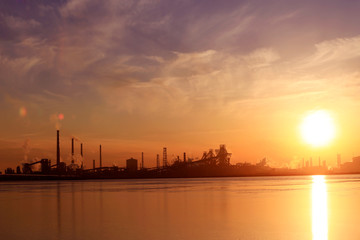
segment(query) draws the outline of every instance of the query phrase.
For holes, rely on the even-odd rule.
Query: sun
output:
[[[315,147],[319,147],[327,145],[334,139],[335,135],[335,127],[333,119],[327,111],[323,110],[318,110],[313,112],[312,112],[305,117],[300,127],[301,135],[305,142]]]

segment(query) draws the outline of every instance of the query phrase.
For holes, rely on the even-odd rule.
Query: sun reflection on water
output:
[[[313,180],[312,187],[312,230],[313,240],[328,240],[328,223],[327,200],[327,191],[325,179],[325,176],[312,176]]]

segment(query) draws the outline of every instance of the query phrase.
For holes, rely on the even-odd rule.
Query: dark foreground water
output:
[[[152,239],[156,240],[185,239],[207,240],[218,239],[224,240],[231,239],[302,239],[326,240],[335,239],[360,239],[360,175],[343,175],[337,176],[266,177],[240,178],[120,180],[82,181],[0,182],[0,239],[24,239],[28,240],[51,239],[97,239],[101,240],[116,239]]]

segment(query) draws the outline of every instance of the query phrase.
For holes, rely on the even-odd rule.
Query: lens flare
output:
[[[20,117],[25,117],[27,114],[27,109],[24,107],[20,107],[19,112]]]
[[[58,113],[58,118],[59,120],[63,120],[64,118],[64,114],[60,113],[59,115]]]

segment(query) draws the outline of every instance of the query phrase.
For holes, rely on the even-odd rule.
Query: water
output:
[[[261,177],[235,178],[119,180],[79,181],[62,181],[6,182],[0,183],[0,239],[90,239],[110,240],[114,239],[154,239],[158,240],[181,239],[211,240],[220,239],[226,240],[251,239],[307,239],[320,240],[343,239],[360,239],[359,215],[360,211],[360,175],[340,175],[334,176]]]

